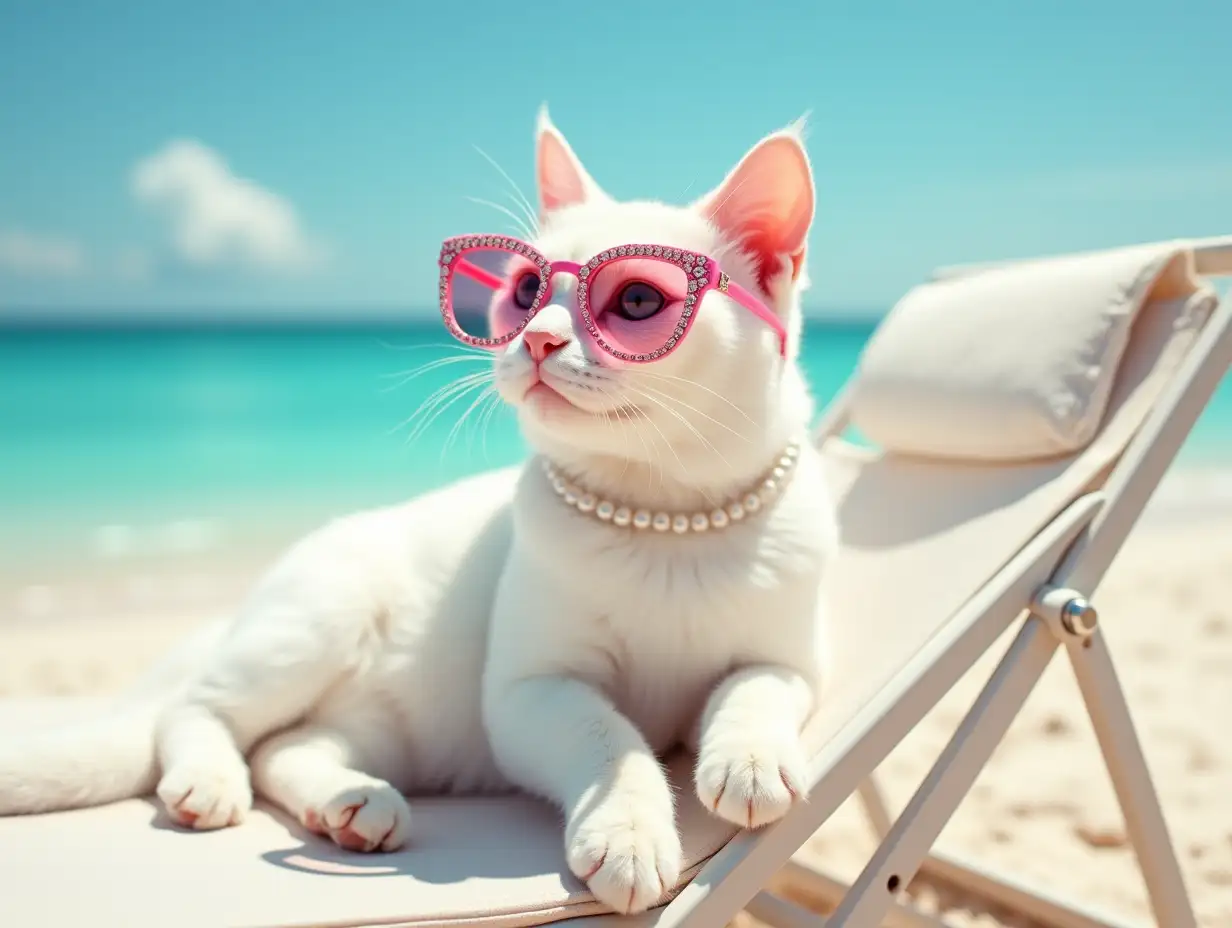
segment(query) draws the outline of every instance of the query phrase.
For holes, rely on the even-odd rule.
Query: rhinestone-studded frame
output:
[[[463,235],[445,239],[438,259],[439,273],[439,304],[443,322],[454,337],[466,344],[476,347],[499,347],[516,337],[535,315],[543,303],[548,292],[552,266],[544,256],[524,241],[504,235]],[[508,333],[495,338],[483,338],[471,335],[460,328],[452,307],[452,293],[453,279],[458,258],[471,251],[494,248],[506,250],[526,257],[537,266],[540,280],[538,291],[530,308],[516,327]]]
[[[579,268],[577,293],[580,315],[587,330],[598,346],[614,357],[630,363],[644,363],[658,360],[675,350],[687,333],[695,318],[702,297],[714,284],[718,277],[717,265],[707,256],[683,249],[656,245],[630,244],[607,250],[591,258]],[[630,354],[608,343],[595,323],[591,311],[589,299],[589,281],[593,274],[609,263],[631,258],[648,259],[670,264],[684,271],[688,280],[688,287],[679,321],[664,345],[648,353]]]
[[[463,235],[444,240],[439,258],[439,301],[443,322],[453,336],[466,344],[478,347],[499,347],[516,337],[534,317],[551,293],[551,279],[556,270],[573,272],[576,267],[579,312],[589,335],[602,350],[616,358],[631,363],[646,363],[658,360],[675,350],[692,326],[703,295],[724,277],[710,257],[689,250],[659,245],[631,244],[605,250],[579,266],[571,262],[558,262],[554,265],[528,243],[512,237],[500,235]],[[670,264],[684,271],[689,282],[679,321],[664,345],[648,353],[628,353],[608,343],[595,323],[589,301],[589,279],[606,264],[630,258],[649,259]],[[502,249],[524,256],[537,266],[540,280],[538,291],[531,306],[514,330],[495,338],[482,338],[465,333],[458,324],[452,308],[452,288],[457,259],[470,251],[492,248]]]

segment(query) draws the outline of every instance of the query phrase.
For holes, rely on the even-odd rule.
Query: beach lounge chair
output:
[[[764,890],[775,879],[833,900],[832,926],[936,925],[907,904],[901,892],[918,872],[935,874],[1048,924],[1084,928],[1114,923],[930,850],[1051,658],[1064,648],[1075,671],[1136,850],[1158,925],[1194,928],[1193,911],[1091,597],[1183,440],[1232,361],[1232,300],[1222,304],[1202,276],[1232,273],[1232,239],[1204,242],[1173,242],[949,272],[909,292],[875,332],[848,387],[823,418],[819,433],[841,515],[843,551],[829,578],[835,632],[835,675],[807,734],[813,753],[809,796],[780,821],[757,832],[736,831],[707,813],[693,796],[687,756],[673,759],[688,865],[670,903],[636,917],[608,916],[565,867],[557,813],[530,799],[421,800],[411,848],[390,855],[352,855],[309,835],[277,813],[259,809],[241,828],[198,834],[170,829],[151,801],[135,800],[87,810],[0,820],[0,925],[146,928],[293,925],[518,926],[567,921],[568,925],[719,928],[743,910],[782,928],[822,925],[820,916]],[[975,662],[1007,634],[1014,636],[993,674],[911,800],[892,822],[870,778],[880,762]],[[851,888],[791,858],[843,801],[859,791],[884,839]],[[64,702],[0,702],[0,734],[81,709]],[[858,445],[842,437],[850,423],[867,441]]]

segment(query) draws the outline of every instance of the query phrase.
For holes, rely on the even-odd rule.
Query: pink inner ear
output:
[[[545,212],[582,202],[586,197],[586,185],[572,154],[557,134],[551,130],[540,133],[538,145],[537,179],[540,193],[541,209]]]
[[[727,240],[737,244],[757,260],[760,287],[765,292],[770,276],[781,271],[783,257],[791,259],[793,280],[798,275],[814,210],[814,192],[807,157],[796,139],[785,134],[764,140],[750,152],[718,189],[703,201],[702,211],[718,228]]]

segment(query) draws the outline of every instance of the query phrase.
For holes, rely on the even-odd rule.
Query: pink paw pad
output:
[[[366,852],[379,848],[392,832],[392,827],[379,841],[373,842],[355,832],[350,826],[356,815],[367,803],[367,799],[362,802],[345,807],[339,825],[330,830],[331,839],[341,847],[348,850]]]
[[[176,823],[186,827],[192,828],[200,817],[198,813],[185,808],[184,805],[192,795],[193,790],[189,789],[175,804],[168,809],[171,816]]]
[[[320,813],[314,809],[307,809],[303,814],[302,823],[304,828],[313,833],[320,835],[325,835],[326,831],[322,823]]]

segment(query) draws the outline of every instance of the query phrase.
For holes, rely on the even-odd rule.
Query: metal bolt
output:
[[[1061,612],[1060,618],[1062,626],[1070,633],[1077,636],[1084,637],[1091,635],[1095,630],[1098,620],[1098,614],[1095,608],[1089,601],[1082,597],[1077,597],[1066,602]]]

